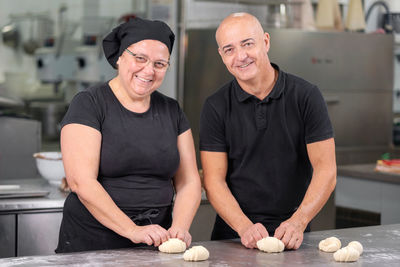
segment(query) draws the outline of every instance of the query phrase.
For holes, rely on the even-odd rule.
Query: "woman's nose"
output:
[[[155,70],[154,72],[154,67],[153,62],[150,61],[144,66],[142,71],[144,71],[146,73],[150,73],[154,74]]]

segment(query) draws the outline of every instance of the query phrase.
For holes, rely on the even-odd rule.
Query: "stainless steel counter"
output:
[[[372,164],[365,164],[343,165],[339,165],[337,168],[337,172],[338,176],[342,176],[353,177],[376,181],[380,182],[384,182],[400,184],[400,175],[398,174],[379,172],[374,171],[375,165],[374,163]]]
[[[50,193],[44,197],[15,198],[4,199],[0,199],[0,213],[5,212],[11,212],[23,210],[51,209],[62,209],[64,204],[65,198],[67,197],[68,193],[61,192],[58,187],[54,185],[50,185],[47,181],[42,178],[34,178],[30,179],[26,179],[6,180],[0,181],[0,185],[21,185],[21,191],[47,191]],[[203,190],[201,204],[209,204],[204,191]]]
[[[0,180],[0,185],[20,185],[20,188],[12,191],[19,195],[26,193],[33,194],[38,193],[50,193],[44,197],[2,198],[9,194],[10,190],[0,190],[0,258],[5,257],[35,255],[52,255],[57,244],[58,240],[59,228],[61,223],[63,206],[67,194],[60,191],[58,186],[49,185],[46,180],[39,178],[31,178],[33,179],[13,180]],[[198,210],[190,229],[194,241],[202,241],[209,240],[215,216],[215,212],[206,198],[203,191],[201,204]]]
[[[26,191],[48,191],[49,193],[47,196],[43,197],[10,198],[8,199],[0,199],[0,213],[22,211],[30,210],[53,209],[58,209],[62,210],[64,203],[67,194],[60,191],[58,187],[53,185],[48,184],[48,182],[42,178],[35,178],[31,179],[24,179],[6,180],[0,181],[0,184],[4,185],[8,184],[19,185],[21,186],[21,192]]]
[[[0,260],[0,266],[59,266],[63,265],[86,266],[343,266],[344,263],[334,263],[333,253],[325,253],[318,250],[318,244],[320,240],[332,236],[338,237],[344,246],[354,240],[360,241],[364,247],[364,252],[356,263],[349,263],[348,266],[398,266],[400,262],[400,224],[391,225],[343,229],[306,233],[301,247],[295,251],[287,251],[269,254],[254,249],[250,250],[243,247],[238,240],[196,242],[191,245],[204,245],[210,252],[210,257],[207,261],[194,263],[184,261],[181,254],[165,254],[158,251],[154,248],[128,249],[61,254],[48,256],[9,258]]]

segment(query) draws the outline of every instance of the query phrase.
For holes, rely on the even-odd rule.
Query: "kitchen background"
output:
[[[335,193],[312,225],[312,230],[339,228],[353,226],[400,223],[400,178],[395,174],[377,173],[373,171],[377,160],[383,157],[398,157],[400,141],[400,0],[241,0],[234,1],[158,0],[67,0],[0,0],[0,25],[2,29],[0,43],[0,163],[0,185],[15,186],[0,193],[0,257],[52,254],[57,239],[63,201],[66,195],[59,190],[59,182],[48,183],[42,178],[43,172],[38,169],[41,160],[31,156],[38,151],[59,151],[59,124],[73,96],[91,84],[106,81],[115,75],[115,71],[109,66],[102,53],[101,42],[103,36],[115,26],[132,16],[163,20],[169,24],[177,36],[171,59],[171,65],[160,91],[179,100],[191,123],[196,145],[198,144],[198,126],[200,111],[205,98],[231,78],[219,58],[214,37],[215,31],[221,19],[233,12],[249,12],[257,17],[271,36],[270,58],[284,70],[300,76],[318,85],[324,95],[335,131],[338,168],[338,184]],[[195,240],[208,240],[215,212],[204,197],[191,231]],[[51,169],[51,165],[43,171]]]

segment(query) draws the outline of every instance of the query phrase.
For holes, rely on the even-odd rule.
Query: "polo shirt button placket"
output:
[[[260,102],[256,104],[256,120],[257,128],[258,130],[266,128],[267,124],[266,119],[266,115],[264,109],[265,111],[265,104],[264,102]]]

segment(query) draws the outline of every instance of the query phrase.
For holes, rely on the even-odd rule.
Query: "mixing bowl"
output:
[[[40,175],[47,180],[50,184],[59,185],[61,184],[62,179],[65,175],[61,152],[40,152],[33,155],[36,159],[36,165]]]

